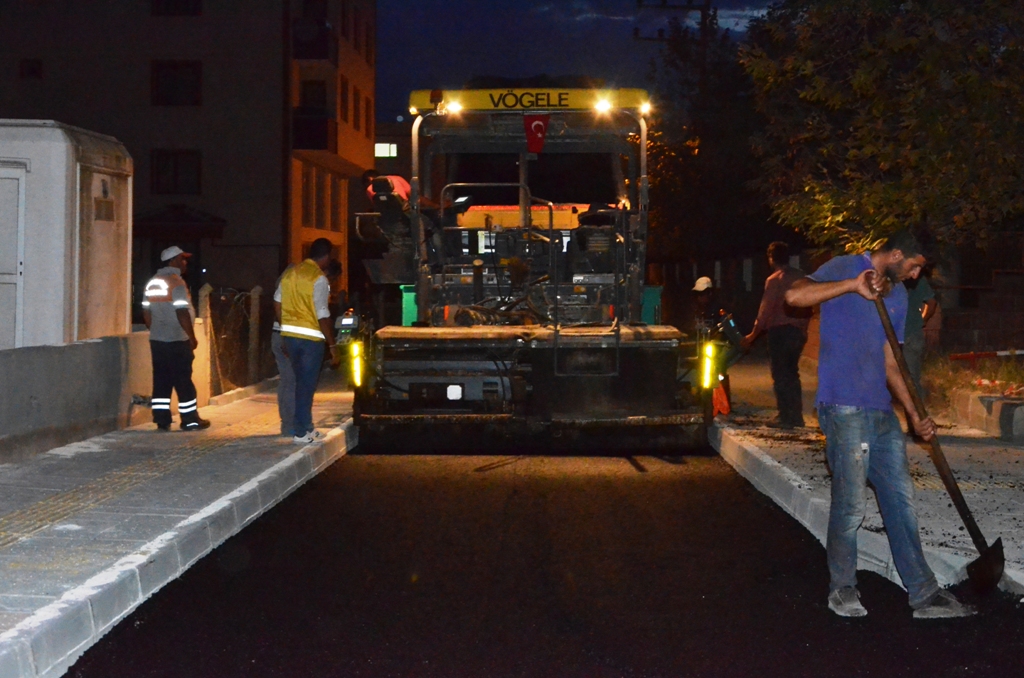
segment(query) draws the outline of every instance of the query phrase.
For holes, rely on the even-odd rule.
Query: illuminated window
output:
[[[375,143],[375,157],[382,158],[393,158],[398,157],[397,144],[379,143]]]

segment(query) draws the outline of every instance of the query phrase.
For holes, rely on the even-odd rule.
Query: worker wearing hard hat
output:
[[[162,267],[146,285],[142,302],[145,325],[149,328],[153,375],[153,389],[151,403],[153,418],[159,430],[169,431],[172,423],[171,408],[172,389],[177,393],[180,428],[184,431],[196,431],[210,427],[210,422],[199,417],[197,392],[192,380],[192,364],[197,342],[193,327],[195,314],[188,288],[182,276],[187,270],[189,255],[177,246],[171,246],[161,252]]]

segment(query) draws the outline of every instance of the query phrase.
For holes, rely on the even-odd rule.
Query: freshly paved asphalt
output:
[[[130,676],[1016,676],[1024,662],[1024,632],[1019,601],[1005,596],[983,601],[982,615],[968,620],[925,622],[912,620],[903,590],[874,574],[861,574],[861,591],[870,616],[854,621],[836,618],[825,607],[827,580],[823,549],[805,530],[716,457],[610,458],[350,456],[344,457],[147,601],[83,656],[68,673],[79,678]]]

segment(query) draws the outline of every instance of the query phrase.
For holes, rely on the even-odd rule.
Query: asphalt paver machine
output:
[[[360,237],[386,244],[384,257],[364,262],[373,282],[402,289],[404,323],[367,329],[350,346],[355,419],[362,443],[383,451],[421,452],[458,450],[585,453],[704,448],[710,414],[710,389],[717,384],[713,343],[703,344],[660,322],[660,289],[644,285],[648,229],[647,122],[649,99],[641,89],[503,89],[499,90],[418,91],[411,94],[412,129],[411,192],[408,202],[391,192],[385,177],[374,180],[376,219],[356,226]]]

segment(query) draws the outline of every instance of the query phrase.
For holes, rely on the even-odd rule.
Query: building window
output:
[[[357,88],[353,88],[352,103],[352,123],[355,130],[360,130],[361,123],[360,114],[361,91]]]
[[[43,77],[43,63],[41,59],[21,59],[19,63],[19,79],[37,79],[41,80]]]
[[[343,180],[337,175],[331,174],[331,223],[330,227],[333,232],[340,232],[342,229],[342,223],[347,211],[343,196]]]
[[[302,224],[307,227],[312,226],[314,217],[315,189],[314,169],[311,165],[303,164],[302,169],[301,189],[302,193]]]
[[[317,168],[316,173],[315,223],[315,228],[322,230],[328,229],[327,217],[328,201],[329,197],[327,192],[328,184],[327,180],[328,178],[327,174],[324,170]]]
[[[300,107],[307,113],[315,113],[324,114],[327,110],[327,83],[323,80],[304,80],[301,82],[300,97]]]
[[[339,76],[339,90],[340,96],[339,107],[340,119],[345,122],[349,122],[349,82],[345,76]]]
[[[151,65],[151,99],[153,105],[166,106],[199,106],[202,102],[202,61],[153,61]]]
[[[184,150],[154,149],[151,153],[151,193],[157,195],[201,195],[201,150]]]
[[[202,0],[151,0],[151,16],[197,16],[201,15],[202,9]]]
[[[365,101],[364,112],[365,123],[364,126],[364,130],[366,138],[372,138],[373,122],[373,104],[370,98],[367,97]]]
[[[352,44],[354,49],[358,52],[362,52],[362,31],[363,29],[361,12],[359,8],[353,8]]]
[[[381,143],[375,143],[374,147],[375,149],[375,157],[382,158],[394,158],[398,157],[397,144]]]

